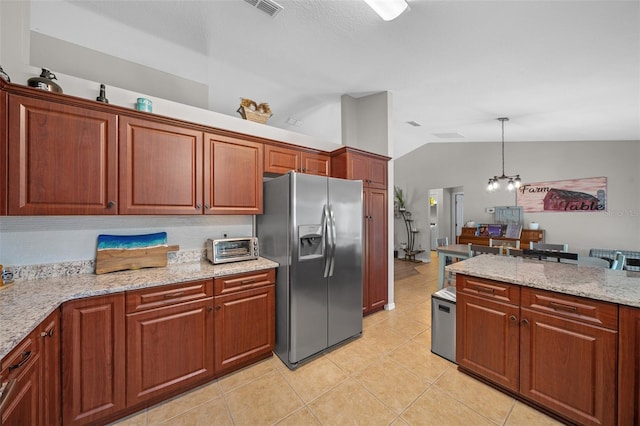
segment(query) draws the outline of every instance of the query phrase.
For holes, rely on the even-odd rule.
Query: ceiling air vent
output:
[[[277,3],[271,0],[243,0],[247,3],[267,14],[272,17],[273,17],[283,10],[283,7]]]

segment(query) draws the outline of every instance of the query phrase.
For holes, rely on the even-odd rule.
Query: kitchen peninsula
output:
[[[638,424],[640,392],[640,273],[587,266],[502,256],[482,255],[450,265],[445,269],[456,273],[457,301],[456,328],[456,359],[460,370],[495,386],[509,394],[567,421],[591,425]]]

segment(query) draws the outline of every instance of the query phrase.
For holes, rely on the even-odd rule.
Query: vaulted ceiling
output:
[[[269,102],[274,113],[268,125],[285,128],[340,144],[340,98],[344,93],[357,97],[386,90],[392,94],[391,123],[395,157],[399,157],[426,143],[500,141],[500,124],[495,118],[507,115],[511,119],[504,129],[507,141],[640,140],[640,1],[520,0],[493,1],[409,0],[410,8],[394,21],[384,22],[361,0],[276,0],[284,9],[273,18],[242,0],[191,1],[185,0],[144,1],[82,0],[68,3],[116,25],[123,25],[154,36],[159,43],[138,56],[141,64],[158,67],[153,58],[164,53],[163,41],[207,58],[206,82],[210,87],[210,109],[235,116],[239,97],[250,97],[259,102]],[[84,44],[82,24],[70,20],[63,25],[78,26],[76,43]],[[128,40],[122,51],[136,49],[136,40]],[[105,31],[103,37],[118,37],[116,32]],[[32,11],[38,7],[38,1],[32,1]],[[186,67],[198,64],[179,64]]]

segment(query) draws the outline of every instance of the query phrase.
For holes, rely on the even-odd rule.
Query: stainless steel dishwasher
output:
[[[436,354],[449,360],[455,363],[456,359],[456,287],[446,287],[432,294],[432,336],[431,351]]]

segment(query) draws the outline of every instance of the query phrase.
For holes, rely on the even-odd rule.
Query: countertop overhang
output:
[[[620,270],[614,270],[592,266],[505,256],[487,255],[481,255],[449,265],[444,269],[455,273],[483,278],[566,294],[635,307],[640,307],[640,272]]]
[[[206,261],[171,264],[165,267],[122,271],[99,275],[91,274],[78,274],[30,280],[18,280],[9,287],[0,290],[0,360],[4,357],[47,317],[64,302],[71,300],[163,285],[214,278],[274,268],[280,266],[276,262],[263,258],[255,260],[214,265]]]

